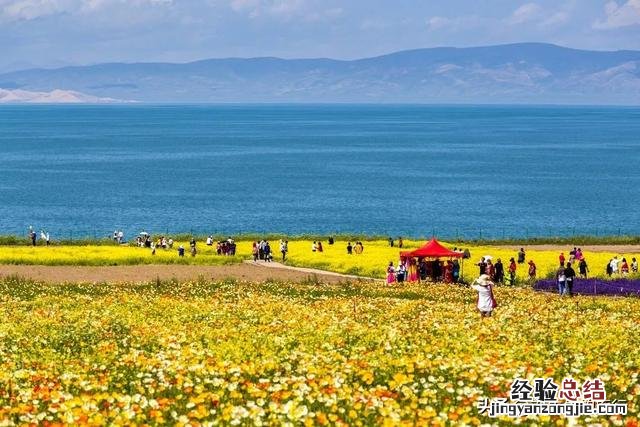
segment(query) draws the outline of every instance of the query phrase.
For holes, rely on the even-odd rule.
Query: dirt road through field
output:
[[[17,275],[36,280],[54,283],[71,282],[142,282],[160,279],[165,280],[174,278],[180,280],[190,280],[202,277],[206,279],[219,280],[230,278],[243,281],[262,282],[270,280],[291,281],[303,281],[317,278],[320,282],[333,283],[358,280],[355,276],[350,276],[310,269],[302,269],[274,264],[270,265],[259,263],[245,263],[232,265],[218,266],[184,265],[146,265],[124,266],[100,266],[96,267],[76,266],[0,265],[0,276]]]

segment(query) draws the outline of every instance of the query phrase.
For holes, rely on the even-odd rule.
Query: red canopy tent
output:
[[[405,259],[414,258],[429,258],[433,259],[446,258],[462,258],[464,263],[463,253],[452,251],[443,246],[434,237],[431,240],[421,247],[412,251],[404,251],[400,252],[400,257]],[[421,279],[417,276],[415,260],[410,263],[410,269],[413,268],[413,270],[409,276],[409,281],[415,281]],[[441,264],[438,261],[433,261],[429,263]],[[457,277],[462,277],[462,271],[461,274]],[[447,281],[445,272],[445,282]]]
[[[433,237],[430,241],[421,247],[413,251],[407,252],[401,252],[399,256],[404,257],[431,258],[459,258],[464,257],[462,253],[452,251],[448,249],[442,245]]]

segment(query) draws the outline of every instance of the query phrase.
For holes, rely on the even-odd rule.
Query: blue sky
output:
[[[536,0],[532,1],[474,0],[419,1],[415,0],[199,0],[0,0],[0,71],[41,65],[49,67],[72,64],[87,64],[111,61],[164,61],[181,62],[211,57],[250,56],[358,58],[412,48],[442,46],[471,46],[529,41],[549,42],[571,47],[602,50],[640,49],[640,0]]]

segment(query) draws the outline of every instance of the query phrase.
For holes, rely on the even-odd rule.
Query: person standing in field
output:
[[[556,278],[559,294],[560,295],[564,295],[564,294],[566,290],[566,281],[565,268],[564,263],[561,263],[560,266],[556,272]]]
[[[196,256],[197,251],[196,246],[196,242],[195,238],[192,238],[190,242],[190,246],[191,256],[194,257]]]
[[[581,258],[578,265],[579,269],[579,273],[582,278],[586,279],[588,274],[588,266],[585,258],[583,257],[581,257]]]
[[[41,230],[41,232],[40,236],[41,240],[45,241],[47,247],[48,246],[50,245],[50,240],[49,233],[44,230]]]
[[[638,271],[638,263],[635,257],[632,258],[631,269],[632,273],[637,273]]]
[[[388,240],[389,246],[392,247],[394,246],[394,241],[392,237],[389,237]]]
[[[460,264],[458,260],[454,258],[452,272],[453,282],[457,284],[460,279]]]
[[[180,245],[178,248],[178,256],[180,257],[184,257],[185,251],[185,249],[183,245]]]
[[[526,255],[524,250],[525,249],[521,247],[517,255],[518,264],[522,264],[525,263]]]
[[[258,242],[256,241],[254,241],[252,246],[252,250],[253,260],[255,263],[259,259],[259,255]],[[284,255],[283,256],[284,258]]]
[[[472,288],[478,292],[477,301],[477,307],[482,317],[489,317],[492,315],[492,311],[498,306],[493,293],[493,284],[487,275],[483,274],[472,283]]]
[[[415,258],[411,257],[408,261],[409,265],[409,273],[408,280],[411,282],[415,282],[419,279],[417,262],[416,262]]]
[[[479,276],[485,274],[486,269],[486,265],[485,258],[483,257],[479,260],[481,261],[477,264],[476,264],[479,268]]]
[[[567,263],[567,267],[565,269],[566,286],[565,293],[567,295],[572,296],[573,289],[573,285],[576,274],[570,263]]]
[[[629,272],[629,266],[626,260],[626,258],[622,258],[622,261],[620,269],[622,276],[628,276]]]
[[[444,282],[448,284],[453,282],[453,262],[450,260],[448,260],[445,265],[444,268]]]
[[[312,252],[316,252],[317,250],[317,245],[316,241],[313,241],[312,246],[311,244],[311,248]]]
[[[610,259],[610,260],[606,265],[606,266],[605,270],[608,277],[611,277],[613,272],[612,266],[613,260],[614,259]]]
[[[564,265],[566,260],[565,256],[563,252],[561,252],[559,256],[559,263],[562,265]]]
[[[403,239],[400,235],[400,237],[398,237],[398,246],[399,248],[403,248]]]
[[[284,264],[286,257],[286,255],[288,251],[288,241],[280,240],[280,251],[282,255],[282,261]]]
[[[270,242],[265,242],[264,251],[265,262],[271,262],[272,259],[271,250],[269,243]]]
[[[508,268],[510,283],[511,286],[515,286],[515,282],[517,266],[514,258],[513,257],[510,259],[510,263]]]
[[[37,236],[32,226],[30,226],[28,236],[29,234],[29,239],[31,240],[32,246],[36,246],[36,242]]]
[[[387,269],[387,284],[389,285],[395,282],[395,270],[393,264],[393,263],[391,260]]]
[[[347,254],[350,255],[353,253],[353,248],[351,244],[351,242],[348,242],[346,249],[347,249]]]
[[[493,279],[496,284],[502,284],[504,281],[504,267],[502,263],[500,258],[499,257],[494,265],[495,274],[494,272],[494,279]]]
[[[398,264],[396,271],[396,279],[398,283],[403,283],[406,279],[407,274],[406,261],[401,259]]]
[[[618,269],[619,261],[616,255],[610,262],[611,268],[611,270],[612,274],[616,274],[618,273]]]
[[[535,280],[537,272],[537,267],[533,260],[529,260],[528,264],[529,266],[528,272],[530,280]]]
[[[487,275],[491,278],[493,278],[495,273],[495,270],[491,260],[489,259],[488,259],[485,266],[485,273],[483,273]]]
[[[317,246],[317,251],[319,252],[323,252],[323,248],[322,243],[321,241],[318,241]]]

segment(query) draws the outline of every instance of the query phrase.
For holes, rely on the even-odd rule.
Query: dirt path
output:
[[[317,275],[338,277],[344,279],[358,280],[371,281],[380,280],[370,277],[366,277],[351,275],[316,269],[290,266],[282,264],[278,262],[274,262],[264,263],[266,262],[255,263],[252,261],[248,260],[244,263],[247,264],[262,267],[264,268],[281,269],[303,273],[311,275]]]
[[[197,279],[202,276],[207,279],[220,280],[230,278],[249,281],[262,282],[269,280],[296,281],[304,281],[316,276],[321,282],[332,283],[343,282],[349,280],[358,280],[357,276],[350,276],[310,269],[300,269],[275,263],[267,264],[261,263],[255,264],[251,262],[242,264],[219,266],[162,265],[110,266],[86,267],[80,266],[0,265],[0,276],[18,275],[36,280],[54,283],[71,282],[141,282],[162,279],[171,279],[186,280]]]

